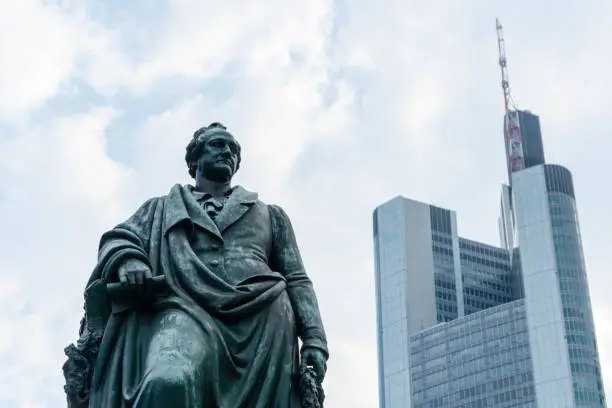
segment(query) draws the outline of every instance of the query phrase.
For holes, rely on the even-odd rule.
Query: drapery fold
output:
[[[81,340],[89,335],[88,345],[81,341],[80,351],[83,356],[95,345],[97,358],[88,357],[94,368],[89,397],[89,408],[164,407],[164,399],[172,396],[175,406],[233,408],[300,408],[298,385],[298,335],[305,347],[316,347],[327,353],[326,339],[311,282],[305,272],[289,219],[280,207],[264,205],[254,195],[239,187],[235,189],[218,218],[221,225],[217,228],[197,204],[188,186],[177,186],[166,196],[152,199],[144,203],[131,218],[103,235],[100,242],[98,263],[89,280],[86,291],[86,322],[81,331]],[[151,267],[153,275],[164,275],[170,294],[148,305],[113,315],[107,295],[99,287],[117,280],[117,266],[129,258],[140,259]],[[229,281],[222,276],[245,276],[241,281]],[[221,255],[208,248],[221,248]],[[194,233],[199,243],[194,246]]]

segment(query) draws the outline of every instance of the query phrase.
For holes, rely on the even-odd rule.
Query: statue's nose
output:
[[[229,147],[229,146],[226,145],[221,151],[220,155],[221,155],[224,157],[232,157],[233,153]]]

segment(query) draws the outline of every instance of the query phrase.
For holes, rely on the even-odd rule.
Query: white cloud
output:
[[[19,407],[47,400],[48,406],[59,406],[62,400],[60,378],[63,346],[75,338],[81,308],[83,286],[96,258],[97,241],[102,230],[111,226],[123,215],[121,189],[129,178],[129,171],[106,157],[104,138],[105,128],[117,113],[111,109],[100,108],[75,116],[53,120],[7,140],[0,140],[0,179],[10,180],[10,184],[2,183],[0,211],[7,216],[0,219],[0,228],[3,232],[2,255],[0,259],[0,284],[4,294],[0,299],[0,326],[10,328],[0,348],[7,364],[1,371],[4,378],[1,394],[12,391]]]
[[[117,116],[118,112],[111,108],[96,108],[86,113],[56,119],[50,123],[43,123],[1,143],[2,148],[1,152],[2,162],[0,169],[4,175],[12,177],[13,184],[7,185],[5,193],[10,194],[11,199],[28,199],[32,191],[23,187],[28,185],[39,194],[57,203],[75,205],[79,201],[89,203],[96,202],[106,207],[115,199],[121,185],[129,174],[123,166],[112,162],[106,155],[105,130],[110,121]]]
[[[275,2],[269,2],[270,9],[262,7],[254,20],[250,11],[229,9],[218,15],[210,12],[204,14],[211,22],[193,16],[199,16],[198,9],[186,11],[178,11],[172,16],[189,28],[185,30],[172,30],[173,35],[163,40],[158,57],[151,60],[166,64],[167,58],[188,61],[192,58],[208,56],[221,65],[234,62],[239,66],[239,72],[233,79],[233,91],[229,100],[219,103],[201,94],[150,118],[138,132],[134,143],[139,146],[162,146],[155,161],[158,174],[177,175],[177,170],[184,172],[182,160],[186,143],[195,128],[217,120],[227,124],[239,139],[245,151],[244,168],[249,167],[247,179],[263,181],[258,175],[273,173],[281,176],[289,170],[306,144],[318,138],[330,140],[342,136],[354,121],[351,110],[354,102],[354,90],[344,82],[332,82],[330,75],[331,65],[324,50],[329,46],[328,40],[331,11],[325,11],[325,2],[309,3],[309,7],[292,8],[285,5],[272,12]],[[192,47],[174,49],[172,54],[162,54],[165,42],[182,44],[189,38],[206,38],[216,25],[248,34],[239,51],[214,52]],[[173,64],[156,74],[158,78],[171,75],[197,76],[203,79],[217,70],[199,60],[189,69]],[[141,165],[151,165],[150,156],[154,150],[137,148],[144,156],[135,159]],[[328,107],[324,99],[324,92],[332,86],[336,92],[336,97]],[[238,19],[231,25],[223,24],[227,13]],[[268,21],[269,28],[252,24]],[[233,35],[219,37],[229,42]],[[298,62],[292,60],[292,54],[297,54]],[[260,173],[261,162],[266,164]],[[313,28],[306,31],[302,26]],[[241,24],[243,18],[249,23]],[[149,66],[143,63],[142,70]]]
[[[8,120],[26,113],[55,95],[58,91],[61,84],[67,80],[73,71],[77,53],[76,37],[78,38],[78,24],[67,16],[56,6],[43,4],[35,0],[25,0],[17,2],[7,2],[3,4],[0,16],[0,25],[2,32],[0,39],[0,88],[0,119]]]

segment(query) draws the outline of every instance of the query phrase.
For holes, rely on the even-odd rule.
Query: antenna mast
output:
[[[503,28],[499,20],[500,19],[496,19],[496,24],[499,54],[499,63],[501,70],[502,81],[501,83],[504,96],[505,116],[505,120],[508,148],[509,160],[511,172],[513,172],[524,169],[524,159],[522,143],[522,138],[518,114],[518,110],[512,98],[510,90],[506,56],[505,49],[505,43],[503,35]]]

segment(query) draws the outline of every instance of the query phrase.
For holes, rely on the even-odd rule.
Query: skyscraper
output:
[[[526,111],[516,111],[522,134],[523,167],[517,169],[511,164],[510,150],[506,144],[509,183],[502,186],[500,219],[500,246],[494,246],[459,237],[455,212],[398,196],[374,210],[374,230],[380,401],[380,408],[431,408],[530,407],[547,408],[606,407],[571,173],[565,167],[545,163],[538,116]]]

